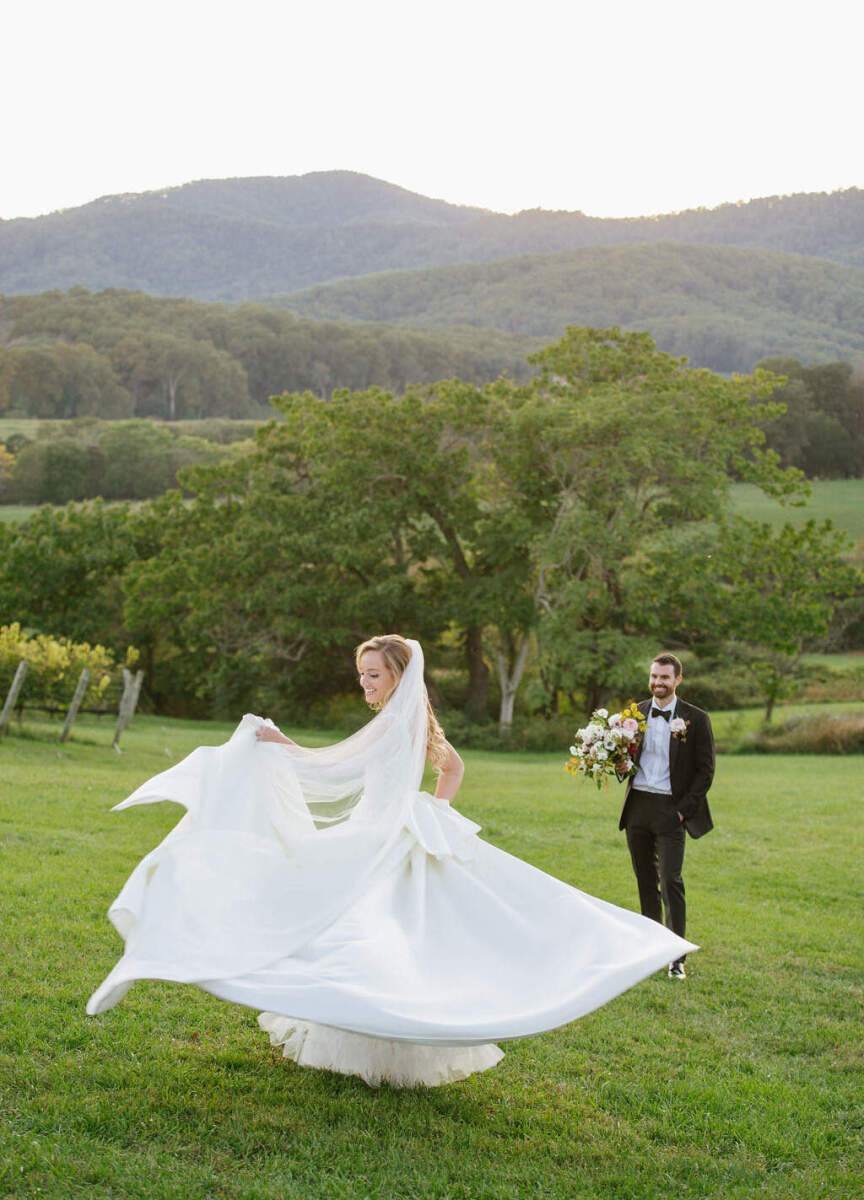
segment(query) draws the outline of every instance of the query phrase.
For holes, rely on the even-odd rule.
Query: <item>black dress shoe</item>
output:
[[[676,961],[671,963],[668,970],[668,977],[671,979],[682,980],[686,978],[686,974],[683,961]]]

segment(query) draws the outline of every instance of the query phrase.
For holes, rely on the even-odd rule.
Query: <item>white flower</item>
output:
[[[614,713],[609,716],[608,721],[608,725],[613,728],[621,725],[622,718],[620,713]]]
[[[673,734],[680,734],[685,732],[688,723],[683,719],[678,716],[670,721],[670,732]]]
[[[598,775],[602,773],[603,767],[601,763],[595,763],[592,768],[592,774]]]
[[[605,708],[601,708],[596,711],[595,715],[598,717],[605,720],[608,716],[608,712]]]
[[[569,750],[571,756],[576,757],[579,752],[579,748],[572,744]]]
[[[600,762],[604,762],[608,757],[608,753],[606,749],[601,746],[597,746],[595,753],[595,758]]]
[[[622,774],[629,772],[632,768],[633,762],[631,758],[627,756],[620,765],[619,769]]]
[[[617,740],[611,730],[603,739],[603,744],[607,750],[613,750],[616,748]]]

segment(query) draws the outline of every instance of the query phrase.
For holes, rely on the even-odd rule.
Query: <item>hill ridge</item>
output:
[[[626,218],[590,217],[581,212],[535,209],[509,215],[433,199],[358,172],[332,171],[296,176],[274,176],[196,181],[170,188],[105,197],[37,218],[17,218],[0,222],[0,293],[30,293],[79,285],[95,289],[116,286],[142,289],[153,294],[209,300],[243,301],[292,292],[329,281],[387,271],[505,260],[528,254],[551,254],[595,246],[669,242],[778,250],[864,267],[864,190],[854,188],[828,193],[800,193],[657,216]]]

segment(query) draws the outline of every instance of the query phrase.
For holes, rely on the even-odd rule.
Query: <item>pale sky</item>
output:
[[[226,3],[196,0],[7,0],[0,23],[3,42],[0,217],[33,216],[110,194],[150,190],[201,179],[345,169],[363,172],[430,196],[507,212],[539,207],[617,216],[659,213],[777,194],[864,186],[861,81],[863,19],[860,6],[841,2],[624,0],[618,3],[485,0],[336,0]]]

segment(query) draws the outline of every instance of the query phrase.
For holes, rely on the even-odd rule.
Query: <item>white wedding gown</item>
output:
[[[137,978],[190,982],[226,1000],[263,1010],[258,1022],[285,1054],[301,1065],[358,1075],[371,1084],[438,1085],[490,1068],[504,1056],[495,1043],[564,1025],[601,1005],[663,965],[696,947],[642,916],[593,898],[479,839],[477,825],[419,788],[426,756],[426,718],[422,650],[411,641],[412,658],[386,708],[350,739],[318,751],[256,740],[261,719],[248,714],[223,746],[199,748],[180,763],[144,784],[116,809],[166,799],[181,803],[188,812],[164,840],[139,863],[108,912],[126,944],[124,955],[88,1001],[87,1013],[102,1013],[117,1003]]]

